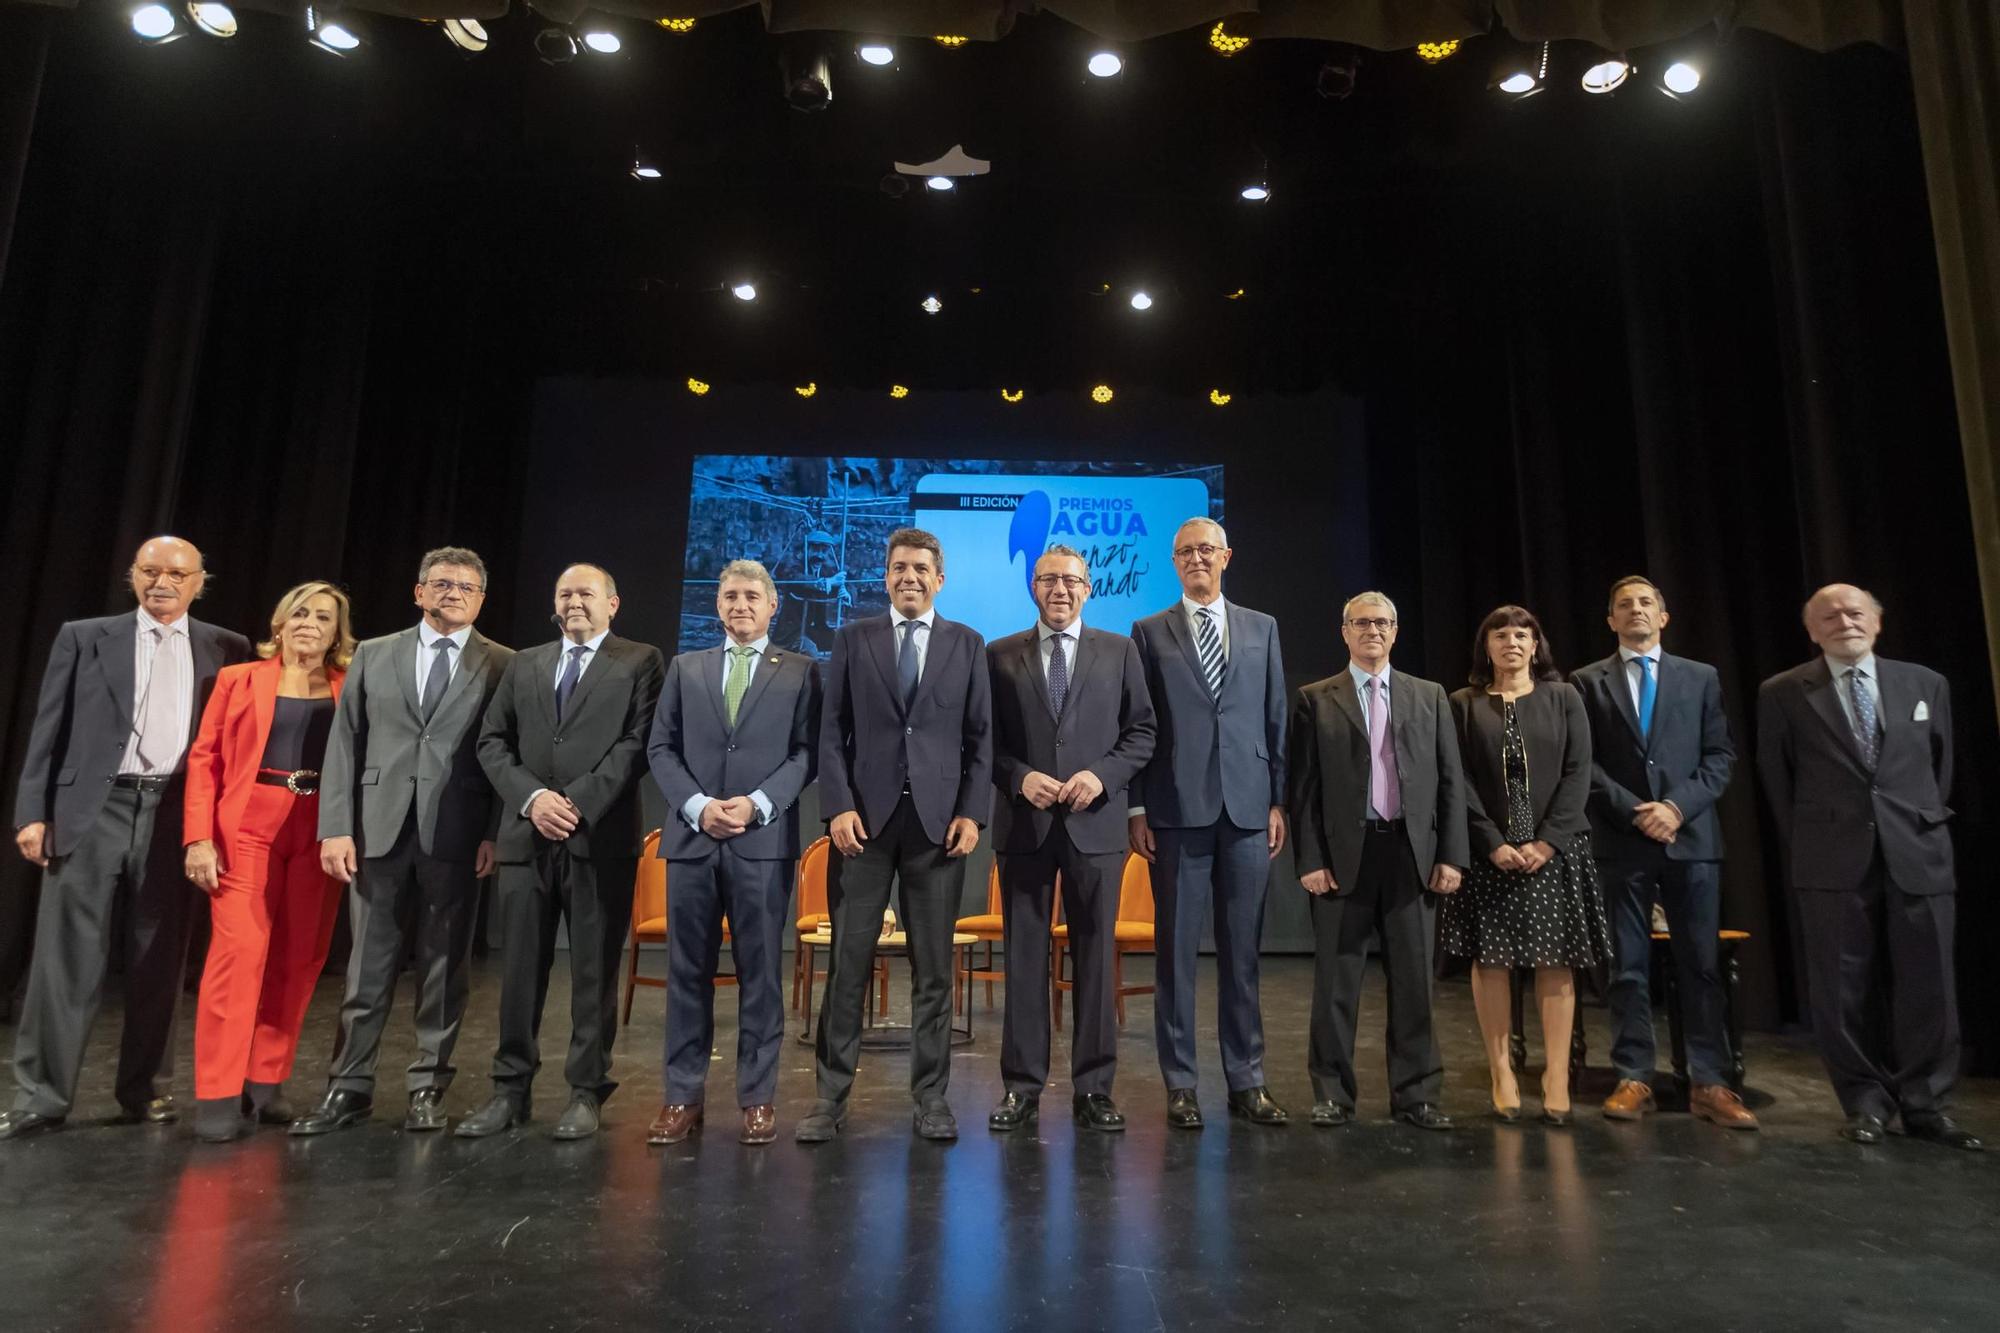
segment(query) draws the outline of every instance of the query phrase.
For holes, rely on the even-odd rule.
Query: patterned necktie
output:
[[[568,663],[555,689],[555,710],[558,723],[562,720],[566,706],[580,678],[583,658],[588,650],[587,645],[575,645],[570,649]]]
[[[1384,684],[1375,676],[1367,680],[1368,727],[1371,762],[1370,801],[1376,816],[1386,821],[1400,817],[1400,792],[1392,739],[1387,726],[1388,703]]]
[[[1657,680],[1653,672],[1654,662],[1648,657],[1642,656],[1636,659],[1643,675],[1640,682],[1637,717],[1641,738],[1649,737],[1656,702]]]
[[[749,682],[749,662],[756,652],[754,646],[732,646],[727,650],[731,659],[723,690],[727,723],[733,729],[736,724],[740,706]]]
[[[1212,696],[1219,699],[1224,666],[1224,657],[1219,634],[1215,626],[1210,608],[1202,607],[1196,613],[1197,648],[1202,670]]]
[[[923,622],[916,620],[905,620],[899,626],[903,636],[898,658],[898,681],[905,711],[913,704],[919,681],[919,660],[916,642],[916,630]]]
[[[146,773],[158,774],[170,771],[187,738],[179,720],[177,697],[180,687],[175,657],[168,648],[166,631],[156,627],[150,630],[153,642],[145,690],[140,699],[139,714],[135,724],[138,741],[136,756]]]
[[[1871,771],[1876,767],[1879,755],[1878,716],[1873,692],[1865,680],[1864,673],[1856,666],[1846,672],[1853,712],[1855,736],[1864,766]]]
[[[451,650],[457,645],[449,638],[440,638],[434,645],[434,659],[427,676],[420,705],[421,717],[426,723],[431,719],[443,697],[451,677]]]
[[[1061,717],[1069,684],[1069,670],[1064,651],[1065,635],[1058,634],[1051,636],[1051,656],[1047,672],[1050,702],[1052,711],[1057,717]]]

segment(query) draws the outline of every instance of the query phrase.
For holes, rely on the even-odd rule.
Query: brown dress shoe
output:
[[[759,1145],[774,1142],[776,1135],[776,1123],[775,1106],[770,1103],[743,1108],[743,1128],[738,1141],[749,1145]]]
[[[1694,1116],[1726,1128],[1740,1130],[1756,1130],[1760,1127],[1757,1119],[1732,1089],[1723,1085],[1696,1085],[1690,1090],[1689,1109]]]
[[[1623,1078],[1602,1105],[1603,1114],[1610,1119],[1625,1121],[1639,1121],[1654,1109],[1655,1103],[1651,1087],[1646,1082]]]
[[[648,1129],[647,1142],[652,1145],[669,1145],[684,1141],[703,1122],[703,1106],[699,1104],[665,1104],[660,1110]]]

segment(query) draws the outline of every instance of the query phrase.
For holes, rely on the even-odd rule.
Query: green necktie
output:
[[[733,646],[727,650],[732,658],[724,686],[724,698],[727,723],[732,729],[736,724],[738,711],[749,682],[749,660],[756,652],[755,647]]]

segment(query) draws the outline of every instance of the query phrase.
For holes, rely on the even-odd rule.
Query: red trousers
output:
[[[318,795],[299,796],[280,786],[254,786],[242,823],[229,837],[231,855],[211,904],[212,936],[199,993],[195,1034],[195,1097],[204,1101],[239,1097],[247,1083],[281,1084],[291,1072],[305,1015],[329,950],[341,896],[339,884],[321,871],[317,833]]]

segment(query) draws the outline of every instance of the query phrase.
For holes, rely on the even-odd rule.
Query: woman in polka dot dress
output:
[[[1450,695],[1465,769],[1472,864],[1459,891],[1444,899],[1440,935],[1443,951],[1470,960],[1475,1004],[1489,1065],[1494,1115],[1510,1122],[1520,1117],[1520,1094],[1509,1056],[1511,969],[1532,966],[1545,1053],[1541,1120],[1554,1126],[1570,1123],[1568,1056],[1576,1010],[1572,968],[1597,966],[1612,956],[1607,925],[1590,846],[1585,809],[1591,770],[1591,740],[1581,695],[1559,677],[1537,619],[1522,607],[1504,605],[1487,616],[1474,640],[1471,686]]]

